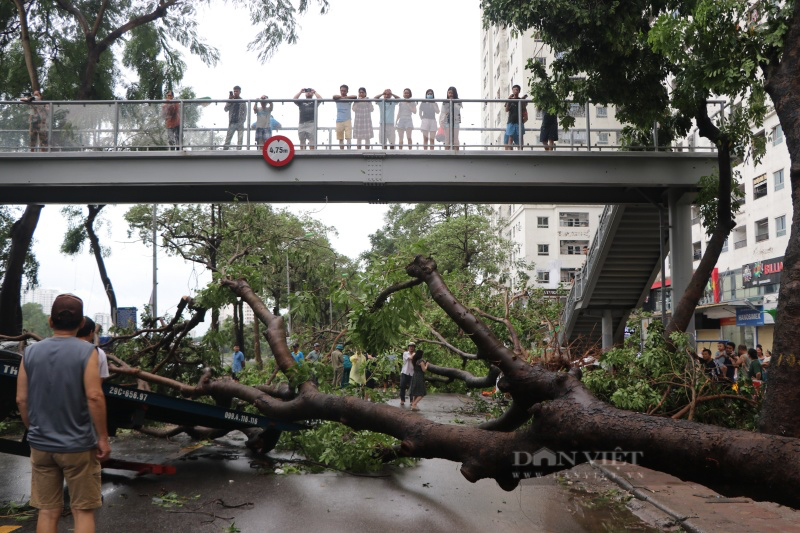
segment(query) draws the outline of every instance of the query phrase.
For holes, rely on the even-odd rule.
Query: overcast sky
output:
[[[389,88],[398,94],[408,86],[416,98],[432,87],[438,98],[444,96],[448,86],[456,85],[462,98],[480,98],[480,13],[478,0],[406,0],[400,3],[371,0],[332,0],[329,14],[319,16],[317,8],[301,18],[298,44],[283,47],[264,65],[246,47],[256,34],[245,12],[219,2],[205,11],[198,31],[220,50],[221,62],[215,67],[207,67],[193,57],[187,57],[188,70],[183,83],[194,88],[197,95],[224,99],[235,84],[241,86],[243,98],[254,98],[265,94],[272,98],[291,98],[303,87],[311,86],[328,99],[345,83],[353,89],[363,85],[371,96]],[[94,260],[87,251],[74,259],[63,256],[58,252],[66,224],[60,213],[61,206],[49,205],[44,209],[35,237],[34,250],[40,262],[40,287],[72,292],[84,298],[87,315],[109,310]],[[99,231],[101,240],[113,249],[106,263],[120,306],[141,307],[150,300],[152,251],[128,237],[122,215],[129,206],[107,206],[106,219],[111,222]],[[354,258],[369,247],[368,236],[382,225],[386,206],[361,204],[296,204],[289,206],[294,213],[308,212],[339,232],[330,238],[337,251]],[[211,277],[197,267],[159,253],[159,314],[173,312],[180,297],[203,287]],[[279,121],[282,109],[276,108],[275,114]]]

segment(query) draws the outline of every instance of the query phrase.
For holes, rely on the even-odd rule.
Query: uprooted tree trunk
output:
[[[109,301],[111,318],[113,326],[118,326],[118,307],[115,292],[104,262],[103,254],[99,239],[94,229],[94,224],[97,217],[105,205],[88,205],[88,215],[84,223],[87,237],[90,242],[90,247],[95,259],[104,290]]]
[[[249,304],[266,327],[265,334],[281,370],[297,388],[297,395],[280,397],[227,379],[213,380],[207,374],[196,388],[178,385],[184,391],[222,397],[234,396],[251,403],[267,416],[288,421],[315,419],[337,421],[355,429],[385,433],[401,440],[400,455],[428,458],[443,458],[462,463],[461,472],[469,482],[491,477],[506,491],[516,487],[521,476],[558,471],[586,461],[604,458],[632,462],[731,492],[796,505],[800,504],[800,475],[800,440],[728,429],[619,410],[593,397],[576,375],[548,370],[543,364],[527,364],[502,344],[492,331],[454,297],[436,269],[435,261],[418,256],[406,269],[411,276],[423,280],[435,301],[475,344],[479,358],[499,368],[503,375],[498,387],[512,396],[515,406],[514,425],[519,426],[519,413],[534,417],[532,425],[515,431],[499,431],[435,423],[421,418],[405,410],[352,397],[334,396],[320,393],[312,381],[303,381],[286,343],[283,319],[272,314],[244,280],[223,279],[221,283]],[[543,466],[528,460],[542,454],[554,453],[554,461]]]
[[[43,205],[28,205],[20,219],[15,222],[11,231],[11,245],[2,283],[0,287],[0,334],[7,335],[18,335],[22,333],[23,320],[20,302],[21,300],[22,282],[25,260],[28,254]]]

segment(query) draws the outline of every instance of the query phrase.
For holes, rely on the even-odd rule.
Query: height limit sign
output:
[[[263,156],[267,163],[276,167],[281,167],[286,165],[292,161],[295,153],[295,149],[291,140],[285,136],[277,135],[268,139],[264,145],[263,150]]]

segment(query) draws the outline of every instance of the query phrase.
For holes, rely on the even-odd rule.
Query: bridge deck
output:
[[[4,204],[29,203],[133,203],[212,202],[229,201],[235,196],[264,202],[429,202],[630,204],[659,199],[666,189],[694,190],[700,177],[710,173],[717,160],[714,153],[586,151],[405,151],[298,151],[293,162],[282,169],[269,166],[258,153],[242,151],[141,151],[10,153],[0,154],[0,201]]]

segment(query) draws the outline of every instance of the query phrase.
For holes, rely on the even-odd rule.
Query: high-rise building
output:
[[[22,295],[21,304],[34,303],[41,305],[43,312],[49,316],[55,299],[61,292],[53,289],[44,289],[37,287],[33,289],[25,290]]]
[[[112,325],[111,315],[108,313],[95,313],[94,318],[95,323],[100,326],[103,335],[107,335]]]

